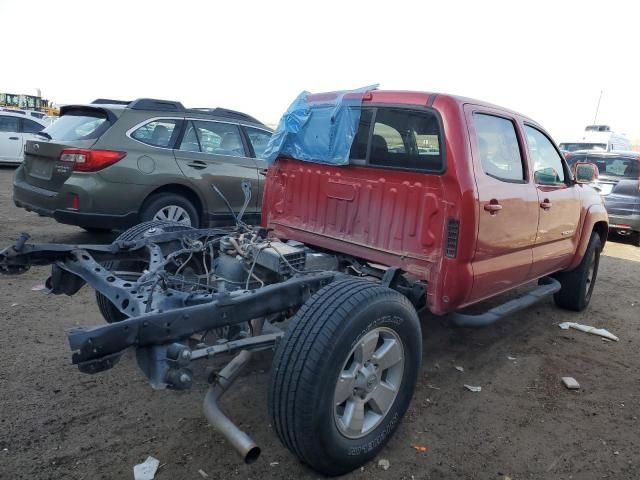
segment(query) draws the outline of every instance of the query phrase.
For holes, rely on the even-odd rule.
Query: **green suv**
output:
[[[235,212],[240,212],[245,198],[241,185],[244,179],[252,185],[252,195],[244,217],[249,222],[259,222],[263,180],[268,166],[261,158],[273,131],[249,115],[226,109],[187,109],[179,102],[150,99],[139,99],[132,102],[99,99],[88,105],[69,105],[62,108],[59,119],[37,135],[39,139],[26,142],[24,163],[17,170],[14,182],[14,202],[16,206],[53,218],[62,223],[76,225],[90,231],[125,229],[142,221],[155,220],[168,220],[196,227],[232,224],[234,220],[225,199]]]

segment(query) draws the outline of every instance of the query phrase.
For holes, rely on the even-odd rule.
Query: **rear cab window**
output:
[[[106,112],[96,109],[77,109],[67,111],[43,131],[50,135],[52,140],[69,141],[86,140],[97,139],[111,126],[111,122],[108,118]]]
[[[432,110],[415,110],[397,107],[370,107],[362,109],[359,126],[352,144],[350,155],[353,164],[364,164],[374,167],[420,171],[432,173],[442,173],[445,168],[441,126],[438,118]]]

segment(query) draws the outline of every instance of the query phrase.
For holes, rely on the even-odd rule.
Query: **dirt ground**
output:
[[[423,320],[424,351],[423,366],[413,403],[398,431],[375,461],[346,477],[357,479],[507,479],[640,479],[640,249],[621,239],[613,239],[606,246],[591,306],[582,315],[558,310],[550,300],[485,329],[449,329],[443,320],[426,315]],[[94,376],[82,374],[71,365],[65,330],[75,326],[102,323],[91,290],[86,288],[74,297],[46,295],[31,288],[45,280],[49,269],[36,267],[23,276],[0,278],[0,479],[132,479],[132,468],[151,454],[162,462],[156,479],[202,479],[199,469],[212,478],[319,478],[280,445],[268,419],[266,399],[271,353],[258,354],[247,372],[224,399],[228,413],[264,448],[261,458],[251,466],[242,465],[233,450],[204,420],[200,407],[206,386],[202,380],[189,392],[152,391],[130,355],[111,370]],[[92,235],[15,208],[11,200],[12,169],[0,168],[0,247],[6,246],[25,230],[41,241],[101,243],[111,241],[111,235]],[[621,339],[612,343],[575,330],[563,331],[556,325],[566,320],[607,328]],[[580,391],[570,391],[561,386],[561,376],[573,376],[581,383]],[[480,394],[464,390],[463,384],[483,386]],[[377,467],[379,458],[391,462],[387,472]],[[417,452],[413,445],[429,447],[426,453]]]

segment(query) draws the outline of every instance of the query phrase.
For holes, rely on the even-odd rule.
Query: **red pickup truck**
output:
[[[448,95],[413,92],[373,91],[364,96],[360,127],[351,151],[351,164],[346,169],[281,158],[268,173],[262,220],[276,235],[399,268],[426,283],[428,309],[435,314],[449,313],[541,277],[579,267],[590,245],[599,251],[606,241],[608,220],[601,198],[595,189],[577,182],[548,133],[533,120],[512,111],[475,100]],[[565,290],[555,298],[562,306],[581,311],[589,299],[568,298]]]
[[[261,227],[248,226],[237,213],[237,227],[199,230],[164,222],[151,222],[129,229],[110,245],[57,245],[29,243],[26,235],[0,253],[0,272],[19,273],[33,265],[54,264],[47,285],[52,293],[73,295],[86,283],[96,289],[100,310],[108,324],[69,332],[73,361],[83,373],[96,373],[113,367],[127,348],[135,347],[138,364],[154,388],[189,389],[193,381],[192,361],[238,353],[211,381],[204,405],[205,416],[248,462],[257,459],[261,449],[222,412],[217,403],[255,350],[275,349],[269,392],[270,421],[282,442],[305,463],[324,474],[340,474],[360,466],[377,454],[397,427],[412,398],[422,356],[422,333],[417,312],[426,309],[437,315],[448,314],[454,326],[484,326],[552,294],[560,307],[581,311],[590,301],[609,222],[599,194],[589,184],[598,172],[592,164],[578,162],[571,171],[547,132],[530,118],[493,105],[450,95],[416,92],[369,91],[358,97],[355,129],[343,129],[350,149],[343,165],[330,165],[281,153],[267,173]],[[529,282],[533,286],[526,294],[473,316],[459,310]],[[345,139],[330,132],[305,132],[304,122],[294,126],[311,149]],[[308,95],[306,113],[336,94]],[[250,184],[244,183],[245,205],[251,201]],[[329,125],[340,123],[330,110]]]

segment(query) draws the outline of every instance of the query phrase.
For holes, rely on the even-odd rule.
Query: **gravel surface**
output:
[[[392,440],[374,461],[346,477],[357,479],[485,479],[640,479],[640,307],[640,249],[616,237],[606,245],[591,306],[581,314],[561,311],[549,300],[482,330],[450,329],[442,319],[426,315],[423,319],[424,352],[422,373],[411,408]],[[201,379],[190,392],[152,391],[129,353],[114,369],[94,376],[82,374],[72,365],[64,331],[72,327],[102,323],[91,289],[85,288],[74,297],[46,295],[31,288],[47,279],[47,268],[34,268],[20,277],[0,277],[0,319],[4,328],[0,340],[0,479],[132,479],[133,466],[152,455],[161,463],[156,479],[232,478],[319,478],[280,445],[268,420],[266,399],[271,353],[259,353],[223,402],[228,412],[264,449],[257,463],[247,467],[205,421],[200,408],[206,386]],[[92,235],[15,208],[11,200],[12,169],[0,167],[0,246],[5,247],[24,230],[40,241],[100,243],[112,240],[113,235]],[[621,341],[612,342],[572,329],[563,331],[556,325],[569,320],[611,330]],[[580,390],[567,390],[560,378],[573,377],[580,383]],[[467,390],[463,385],[482,386],[480,393]]]

